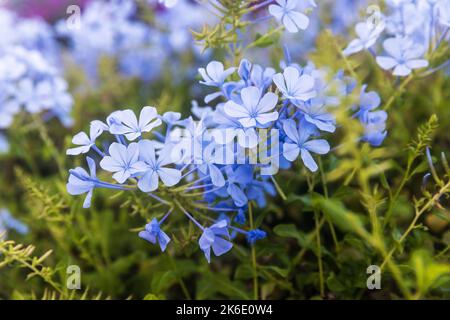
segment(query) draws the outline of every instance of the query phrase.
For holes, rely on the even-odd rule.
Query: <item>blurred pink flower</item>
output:
[[[18,15],[26,17],[41,17],[48,21],[53,21],[66,15],[67,15],[66,10],[68,6],[73,5],[77,5],[83,8],[90,0],[24,0],[10,1],[6,0],[6,6],[16,12]]]

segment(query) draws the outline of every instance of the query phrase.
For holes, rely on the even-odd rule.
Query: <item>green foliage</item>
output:
[[[106,58],[101,61],[99,88],[76,92],[74,132],[69,132],[54,121],[44,124],[37,118],[31,119],[24,114],[17,118],[11,130],[11,154],[0,157],[0,207],[8,207],[16,217],[28,224],[32,231],[23,238],[11,231],[0,244],[0,299],[173,299],[360,299],[450,299],[450,171],[448,161],[450,141],[450,78],[440,73],[413,75],[398,83],[374,64],[371,57],[361,55],[347,59],[340,54],[344,42],[324,30],[317,42],[317,50],[308,57],[292,56],[297,63],[309,59],[334,71],[345,66],[345,71],[381,94],[383,108],[389,111],[388,136],[382,147],[376,148],[356,142],[362,131],[358,122],[348,116],[348,110],[358,98],[359,92],[336,108],[336,116],[340,127],[330,139],[335,150],[321,160],[319,173],[311,174],[297,163],[292,171],[282,171],[277,176],[279,194],[263,210],[253,205],[252,223],[268,232],[269,237],[252,247],[238,237],[233,251],[208,265],[196,248],[198,235],[189,223],[179,228],[175,217],[169,228],[173,241],[165,254],[137,237],[137,233],[149,219],[164,214],[163,208],[139,194],[96,190],[92,209],[82,210],[81,199],[66,194],[67,169],[80,164],[66,158],[65,150],[74,134],[87,128],[87,120],[102,118],[119,107],[138,108],[145,105],[157,105],[160,114],[167,110],[188,113],[195,83],[184,80],[185,66],[180,68],[177,80],[166,74],[158,83],[147,85],[135,79],[123,79],[117,75],[115,62]],[[250,50],[260,50],[279,62],[282,57],[280,35],[282,30],[271,25],[266,33],[242,41],[235,35],[252,27],[246,20],[250,1],[221,0],[212,10],[218,15],[218,24],[194,32],[195,38],[206,48],[213,48],[218,56],[228,57],[226,64],[233,65]],[[77,264],[81,270],[82,290],[66,289],[66,267]],[[379,265],[382,270],[382,290],[367,290],[368,265]],[[73,89],[87,79],[74,68],[67,75]],[[442,47],[431,60],[436,67],[450,55],[447,47]],[[202,214],[193,198],[181,196],[182,205],[196,207],[195,213]],[[425,152],[427,147],[431,148],[432,162],[431,167]],[[423,175],[433,173],[427,184],[423,184]],[[191,57],[184,57],[187,66]]]

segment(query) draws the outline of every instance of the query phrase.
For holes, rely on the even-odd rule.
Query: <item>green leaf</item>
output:
[[[419,250],[414,252],[411,258],[410,263],[411,267],[414,269],[416,277],[417,291],[421,296],[427,293],[431,289],[435,287],[438,282],[440,278],[446,275],[450,275],[450,264],[446,263],[440,263],[433,261],[433,260],[429,252],[424,250]]]
[[[317,205],[327,216],[331,221],[343,231],[348,232],[353,232],[366,239],[370,238],[370,235],[364,227],[363,221],[361,217],[345,208],[343,204],[339,201],[332,199],[327,199],[323,197],[316,196],[315,201]]]
[[[288,238],[292,238],[297,239],[298,244],[301,246],[306,246],[307,242],[305,236],[300,232],[299,232],[294,224],[279,224],[281,225],[277,225],[274,229],[274,233],[279,236],[281,237]]]
[[[146,295],[143,299],[144,300],[163,300],[163,299],[156,295],[150,293]]]

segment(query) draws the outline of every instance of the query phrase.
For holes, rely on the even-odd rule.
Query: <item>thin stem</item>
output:
[[[174,200],[175,203],[182,212],[198,227],[202,230],[204,230],[204,227],[197,221],[196,221],[194,217],[188,213],[186,209],[182,206],[178,200]]]
[[[399,245],[407,238],[411,231],[415,229],[417,222],[424,212],[425,212],[432,206],[440,199],[442,195],[450,190],[450,181],[440,189],[439,192],[434,195],[421,209],[417,211],[413,220],[407,229],[400,238],[397,243],[389,252],[382,263],[381,268],[382,269],[389,263],[393,255],[397,249]]]
[[[385,111],[389,110],[392,105],[395,101],[401,94],[405,88],[412,80],[414,76],[412,75],[414,74],[410,74],[408,77],[403,80],[399,87],[395,90],[394,94],[390,97],[386,104],[384,108]]]
[[[259,293],[258,284],[258,274],[257,269],[256,252],[255,245],[252,245],[251,248],[252,263],[253,279],[254,299],[258,300]],[[253,214],[252,203],[250,202],[248,203],[249,217],[250,229],[254,230],[253,219]]]
[[[320,294],[323,298],[324,296],[324,282],[323,265],[322,260],[321,241],[319,223],[319,212],[316,210],[314,210],[315,223],[316,233],[317,256],[318,261],[319,273]]]
[[[325,198],[328,199],[329,195],[328,190],[326,178],[324,171],[321,157],[320,156],[318,160],[319,166],[320,174],[322,186],[324,193]],[[340,249],[336,233],[334,226],[328,218],[327,220],[334,243],[335,244],[336,252],[339,252]]]

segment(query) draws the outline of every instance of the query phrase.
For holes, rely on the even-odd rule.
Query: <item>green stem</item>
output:
[[[403,242],[415,227],[417,222],[422,215],[424,213],[439,200],[442,195],[450,190],[450,181],[440,189],[438,193],[433,196],[419,211],[416,210],[415,216],[413,220],[407,229],[403,234],[396,245],[391,249],[385,258],[381,266],[381,270],[389,263],[393,255],[397,249],[399,245]]]
[[[257,269],[256,252],[255,245],[252,245],[251,248],[252,263],[253,279],[254,299],[258,300],[259,293],[258,282],[258,274]],[[253,215],[252,204],[250,201],[248,204],[250,229],[251,227],[252,231],[254,227],[253,220]]]
[[[316,239],[317,251],[317,255],[319,271],[319,275],[320,293],[321,296],[324,297],[324,282],[323,265],[322,260],[321,241],[319,223],[319,214],[317,210],[315,210],[314,213],[315,219]]]

